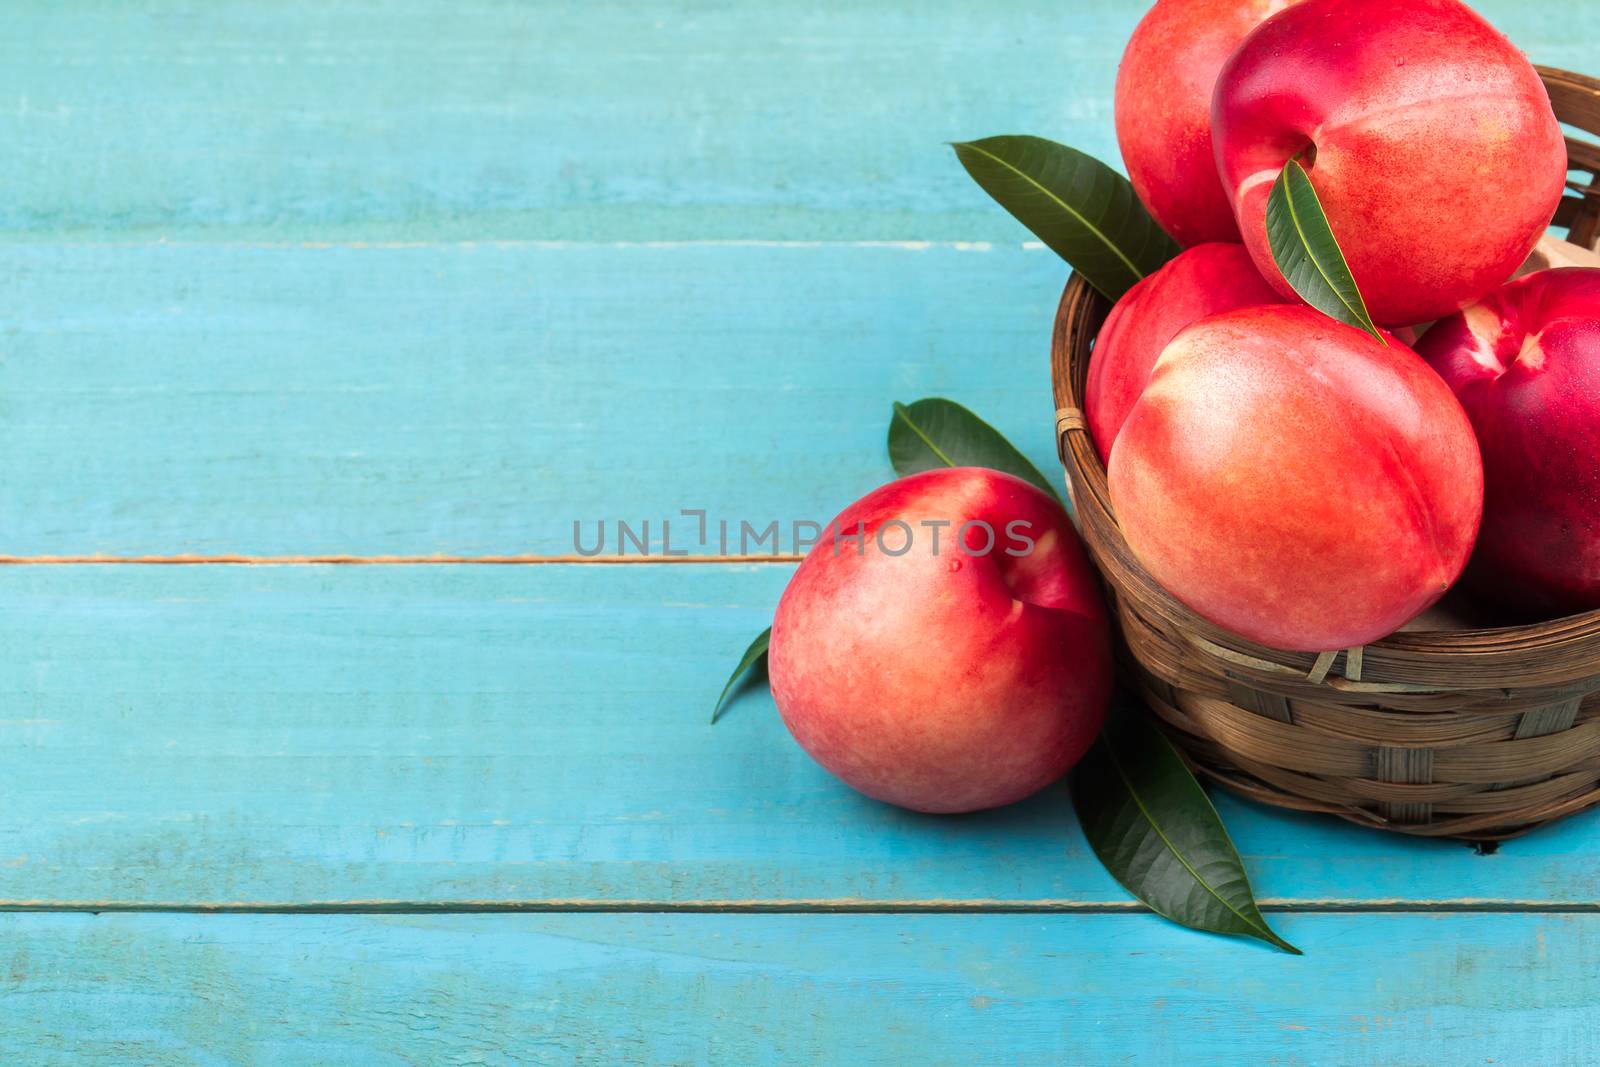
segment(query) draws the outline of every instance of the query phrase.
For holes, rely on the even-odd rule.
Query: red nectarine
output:
[[[1265,218],[1269,194],[1286,161],[1300,153],[1374,321],[1386,326],[1412,325],[1452,314],[1508,280],[1552,219],[1567,174],[1564,140],[1543,85],[1529,61],[1506,38],[1459,0],[1305,0],[1267,20],[1240,45],[1217,78],[1212,117],[1216,158],[1247,244],[1264,276],[1289,295],[1268,245]]]
[[[1203,320],[1184,331],[1168,346],[1116,441],[1109,463],[1109,489],[1119,525],[1133,551],[1154,578],[1191,609],[1226,629],[1271,648],[1320,652],[1362,645],[1389,634],[1439,599],[1467,562],[1481,513],[1482,469],[1476,442],[1461,407],[1435,373],[1395,340],[1386,348],[1371,336],[1305,307],[1281,305],[1235,310]]]
[[[1035,486],[996,471],[955,467],[915,474],[875,490],[842,512],[802,562],[780,601],[771,635],[769,668],[772,691],[783,720],[801,746],[826,769],[867,795],[914,810],[942,813],[972,811],[1018,801],[1061,777],[1089,748],[1106,714],[1112,677],[1108,623],[1096,578],[1063,508]]]
[[[1517,611],[1546,614],[1600,609],[1600,269],[1569,268],[1535,273],[1508,285],[1472,307],[1435,325],[1417,348],[1456,393],[1477,433],[1483,457],[1485,481],[1484,520],[1467,577],[1474,587]]]
[[[1210,315],[1245,306],[1282,303],[1280,295],[1262,279],[1246,250],[1239,244],[1209,243],[1189,249],[1134,286],[1113,307],[1097,337],[1091,357],[1085,397],[1086,415],[1092,436],[1103,459],[1109,455],[1118,431],[1139,397],[1162,350],[1183,327]]]
[[[1211,131],[1211,103],[1216,76],[1238,43],[1265,18],[1296,0],[1159,0],[1136,27],[1121,60],[1115,90],[1115,126],[1126,169],[1141,200],[1164,229],[1184,246],[1241,239],[1228,197],[1217,174]]]

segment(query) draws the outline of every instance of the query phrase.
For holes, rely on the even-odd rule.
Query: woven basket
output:
[[[1120,629],[1122,669],[1199,773],[1268,805],[1334,814],[1359,824],[1419,835],[1484,840],[1507,838],[1600,803],[1600,612],[1533,625],[1467,630],[1438,611],[1392,637],[1362,648],[1317,656],[1272,650],[1221,630],[1175,601],[1137,562],[1116,526],[1104,469],[1081,415],[1091,345],[1109,308],[1105,300],[1074,274],[1060,302],[1053,339],[1052,372],[1061,456],[1086,542],[1104,578]],[[1593,249],[1600,231],[1600,146],[1568,138],[1570,166],[1587,180],[1571,182],[1555,219],[1574,242]],[[1557,115],[1571,126],[1600,134],[1600,80],[1541,67]]]

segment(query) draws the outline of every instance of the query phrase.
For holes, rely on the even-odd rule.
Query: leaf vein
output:
[[[1104,232],[1041,183],[1016,166],[969,141],[966,146],[1014,173],[1074,218],[1089,232],[1107,247],[1139,281],[1146,276],[1126,254],[1112,242]]]
[[[1103,736],[1108,756],[1127,789],[1130,797],[1147,823],[1166,846],[1171,857],[1181,864],[1202,888],[1220,904],[1247,926],[1258,931],[1275,943],[1279,940],[1270,928],[1249,918],[1221,896],[1182,854],[1149,812],[1117,754],[1114,745],[1108,736]]]

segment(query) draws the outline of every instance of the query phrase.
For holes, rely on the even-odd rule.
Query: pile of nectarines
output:
[[[1512,618],[1600,608],[1600,269],[1548,270],[1509,283],[1552,220],[1568,171],[1563,135],[1539,76],[1520,51],[1460,0],[1158,0],[1130,39],[1116,84],[1115,122],[1130,182],[1152,217],[1187,250],[1133,287],[1112,309],[1093,351],[1086,396],[1088,428],[1106,463],[1112,504],[1128,545],[1154,578],[1194,611],[1232,633],[1277,649],[1327,653],[1386,637],[1435,603],[1461,578]],[[1059,776],[1086,751],[1104,718],[1112,680],[1108,620],[1090,564],[1064,511],[1042,490],[994,471],[966,468],[921,473],[879,489],[843,512],[801,565],[780,604],[771,637],[771,681],[784,722],[816,760],[867,794],[924,811],[965,811],[1017,800]],[[1267,232],[1268,196],[1290,159],[1304,166],[1372,319],[1370,334],[1305,305],[1279,270]]]
[[[1319,652],[1360,645],[1390,634],[1441,598],[1470,564],[1468,585],[1512,613],[1600,609],[1600,270],[1543,271],[1505,287],[1551,222],[1568,170],[1563,136],[1538,73],[1502,35],[1459,0],[1159,0],[1130,41],[1117,83],[1117,127],[1130,179],[1154,217],[1175,236],[1197,243],[1118,301],[1093,353],[1085,406],[1121,528],[1136,556],[1173,595],[1219,626],[1273,648]],[[1373,321],[1394,331],[1381,339],[1301,306],[1274,260],[1265,218],[1272,183],[1293,158],[1305,166]]]

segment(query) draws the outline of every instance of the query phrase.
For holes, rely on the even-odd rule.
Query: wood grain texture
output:
[[[8,555],[573,553],[575,520],[588,547],[605,519],[607,552],[619,551],[619,518],[663,551],[662,519],[673,521],[674,549],[721,555],[715,522],[730,522],[730,553],[740,553],[740,521],[752,523],[749,550],[769,523],[780,522],[787,548],[796,519],[826,523],[848,502],[893,475],[883,443],[893,402],[941,392],[971,405],[1026,449],[1041,470],[1055,470],[1046,356],[1052,309],[1067,270],[1050,252],[1008,248],[455,245],[421,247],[73,246],[11,244],[0,251],[0,444],[9,474],[0,484],[0,546]],[[713,525],[705,545],[683,508],[706,509]]]
[[[0,230],[20,234],[278,235],[446,240],[464,237],[618,239],[750,237],[965,239],[1018,234],[1021,228],[990,208],[955,165],[944,142],[1017,127],[1090,140],[1085,148],[1111,153],[1110,89],[1114,64],[1137,10],[1123,2],[1018,5],[998,20],[993,10],[949,1],[918,5],[650,3],[286,3],[265,9],[241,0],[197,0],[121,11],[106,5],[9,11],[1,24],[0,142],[12,146],[0,168]],[[993,83],[997,60],[1016,77],[1007,85]]]
[[[8,650],[0,688],[0,779],[8,782],[8,816],[0,827],[0,901],[271,905],[359,901],[847,904],[1084,906],[1128,901],[1092,857],[1060,787],[1013,809],[960,819],[911,815],[862,798],[828,777],[791,742],[763,690],[746,692],[709,728],[709,706],[748,640],[770,621],[788,566],[585,567],[52,567],[0,569],[0,646]],[[1225,800],[1223,811],[1261,896],[1279,903],[1524,901],[1580,904],[1600,898],[1593,818],[1579,818],[1483,857],[1459,845],[1414,842]]]
[[[287,0],[264,7],[246,0],[167,0],[154,4],[9,5],[0,18],[0,232],[23,237],[110,235],[432,240],[467,238],[696,239],[735,237],[831,239],[1014,239],[1022,230],[986,201],[955,165],[944,142],[1014,131],[1053,137],[1115,162],[1110,96],[1121,46],[1145,5],[1131,0],[1037,0],[1000,4],[774,0],[759,4],[630,2],[551,3]],[[1596,5],[1480,0],[1476,5],[1540,62],[1586,71],[1600,23]]]
[[[1039,132],[1114,160],[1109,94],[1117,52],[1140,7],[1122,0],[1008,3],[583,3],[171,0],[135,6],[90,2],[0,9],[0,551],[8,555],[471,555],[569,552],[571,519],[652,519],[705,507],[716,520],[822,519],[890,474],[881,447],[890,401],[942,393],[972,406],[1053,471],[1045,339],[1065,269],[972,187],[942,141],[1009,131]],[[760,907],[1115,908],[1127,903],[1085,848],[1060,790],[1002,813],[940,821],[884,809],[841,788],[791,745],[764,694],[742,696],[713,731],[703,722],[734,656],[767,621],[789,566],[0,568],[1,902],[48,910],[0,916],[1,1062],[34,1064],[789,1063],[1583,1063],[1595,1044],[1594,915],[1276,915],[1307,960],[1182,932],[1145,915],[751,914]],[[1588,908],[1600,895],[1592,819],[1577,820],[1485,856],[1222,803],[1261,895],[1290,907]],[[1600,7],[1485,0],[1478,5],[1543,62],[1586,69]],[[69,906],[357,908],[361,907],[736,908],[740,914],[289,915],[63,914]]]
[[[1146,1064],[1223,1065],[1577,1064],[1590,1062],[1600,1027],[1600,916],[1293,916],[1282,919],[1286,934],[1307,948],[1303,960],[1183,931],[1144,916],[490,916],[380,917],[14,916],[0,916],[0,984],[7,1006],[0,1058],[37,1067],[59,1064],[351,1065],[556,1063],[949,1065]]]

